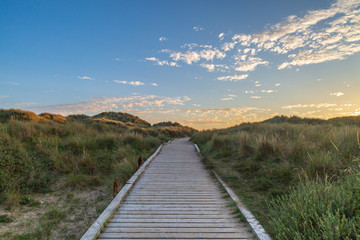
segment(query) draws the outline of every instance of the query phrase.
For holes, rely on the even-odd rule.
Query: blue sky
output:
[[[249,121],[259,121],[279,114],[326,118],[340,116],[360,114],[360,0],[319,1],[181,1],[0,1],[0,108],[16,108],[27,109],[38,113],[45,112],[59,113],[64,115],[85,113],[91,115],[104,111],[120,111],[132,113],[153,123],[166,120],[177,121],[200,129],[225,127]]]

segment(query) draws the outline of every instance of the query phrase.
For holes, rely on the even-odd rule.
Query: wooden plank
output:
[[[135,227],[137,228],[119,227],[108,227],[102,232],[107,233],[157,233],[161,232],[172,233],[239,233],[243,232],[247,233],[246,229],[240,232],[238,228],[231,228],[211,227],[213,228],[205,227],[200,228],[194,227],[188,227],[184,228],[174,227],[163,227],[147,228],[143,228]]]
[[[204,239],[208,238],[215,239],[244,239],[251,238],[250,234],[245,232],[235,233],[174,233],[161,232],[157,233],[101,233],[99,237],[102,238],[106,239],[111,238],[116,238],[120,239],[124,238],[135,239],[167,239],[174,238],[172,239],[182,238],[186,239],[187,238],[195,238]]]
[[[139,228],[209,228],[207,229],[216,228],[235,228],[239,229],[239,227],[243,227],[246,226],[242,223],[228,223],[230,222],[222,223],[155,223],[151,222],[147,223],[111,223],[111,222],[107,224],[107,227],[121,227],[132,228],[130,227]]]

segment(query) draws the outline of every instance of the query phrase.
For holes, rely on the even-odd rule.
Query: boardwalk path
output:
[[[131,191],[117,212],[97,239],[254,239],[248,227],[232,216],[227,206],[227,200],[223,198],[216,184],[204,167],[196,153],[192,144],[186,139],[178,139],[173,142],[164,146],[159,155],[153,161]]]

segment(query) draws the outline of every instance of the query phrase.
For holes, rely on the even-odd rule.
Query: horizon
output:
[[[198,131],[218,130],[230,128],[240,126],[241,124],[245,124],[250,123],[250,124],[257,123],[261,123],[265,121],[270,120],[277,117],[290,119],[291,118],[299,118],[303,120],[314,120],[312,119],[318,120],[322,120],[326,121],[332,119],[343,117],[345,118],[356,117],[360,117],[360,113],[359,115],[343,116],[337,116],[330,118],[322,118],[300,117],[296,115],[288,115],[290,116],[284,115],[276,115],[269,118],[266,118],[262,120],[257,121],[253,121],[243,122],[229,126],[221,128],[202,128],[198,129],[193,127],[192,128]],[[153,122],[153,123],[136,115],[132,116],[138,117],[142,120],[146,121],[147,122],[152,126],[164,122],[178,123],[180,122],[174,121],[165,121]],[[89,117],[93,117],[96,115],[103,113],[118,113],[133,114],[127,112],[105,111],[106,112],[101,112],[97,114],[91,115],[85,115]],[[27,111],[29,110],[17,109],[4,109],[0,108],[0,110],[14,110]],[[36,115],[45,114],[53,114],[55,113],[47,112],[43,112],[39,114]],[[72,115],[60,115],[62,116],[67,118],[68,117]],[[181,125],[186,127],[190,127],[191,126],[184,125],[180,123]]]
[[[0,40],[0,63],[0,108],[8,109],[12,108],[28,110],[37,113],[47,112],[64,115],[79,114],[94,115],[106,111],[124,112],[132,114],[153,124],[170,120],[199,130],[230,127],[245,122],[259,122],[279,115],[326,119],[337,117],[360,115],[359,97],[360,83],[360,1],[354,0],[289,2],[284,0],[272,2],[266,1],[230,1],[134,1],[130,2],[106,1],[79,1],[75,3],[36,1],[9,1],[0,3],[0,30],[3,36]]]

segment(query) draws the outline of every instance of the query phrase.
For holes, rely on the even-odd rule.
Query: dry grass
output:
[[[322,217],[318,221],[329,221],[344,217],[348,220],[347,226],[354,226],[359,223],[358,213],[353,211],[345,213],[341,212],[326,213],[327,203],[312,201],[304,202],[300,199],[313,190],[327,188],[328,184],[333,184],[333,190],[341,194],[347,195],[350,200],[356,202],[360,197],[360,191],[356,190],[353,195],[348,194],[350,189],[342,187],[353,179],[359,178],[360,149],[359,144],[359,129],[356,125],[306,124],[298,123],[294,124],[286,123],[275,124],[269,123],[257,123],[253,124],[245,124],[224,130],[206,131],[195,134],[192,140],[198,144],[205,156],[204,160],[207,165],[217,170],[220,174],[247,204],[275,239],[312,239],[317,234],[324,237],[319,239],[335,239],[329,236],[341,236],[337,239],[352,239],[360,233],[358,226],[352,230],[330,230],[334,226],[325,224],[318,228],[308,225],[314,232],[309,231],[302,236],[298,231],[305,231],[295,227],[303,224],[303,220],[293,214],[279,214],[290,211],[292,207],[290,199],[294,202],[299,201],[299,206],[293,211],[297,211],[306,218],[315,217],[310,214],[312,208],[321,209],[314,213]],[[329,195],[330,200],[336,195]],[[320,234],[326,231],[327,235]],[[349,177],[350,173],[355,177]],[[286,224],[281,226],[280,222]]]

